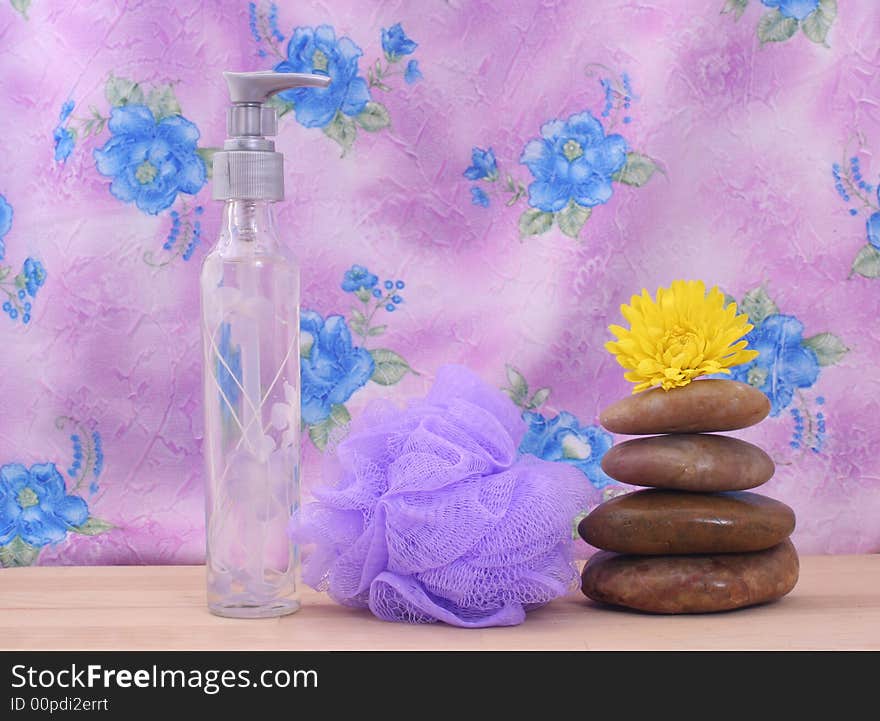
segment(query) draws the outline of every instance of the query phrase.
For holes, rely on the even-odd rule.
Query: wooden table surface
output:
[[[617,611],[597,606],[575,593],[530,614],[526,622],[517,627],[470,630],[441,625],[413,626],[381,622],[366,612],[337,606],[325,596],[306,589],[301,612],[281,619],[235,620],[211,616],[204,604],[204,570],[203,566],[18,568],[0,570],[0,647],[4,650],[37,649],[172,649],[179,650],[239,649],[316,650],[367,649],[574,649],[880,649],[880,555],[822,556],[802,558],[801,579],[792,594],[777,603],[728,613],[692,616],[659,616]]]

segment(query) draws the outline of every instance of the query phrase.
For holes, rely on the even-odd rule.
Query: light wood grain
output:
[[[231,620],[211,616],[204,605],[204,567],[88,567],[3,569],[0,573],[0,648],[7,650],[32,649],[151,649],[198,650],[221,649],[335,650],[346,649],[817,649],[880,649],[880,555],[824,556],[802,558],[801,580],[791,595],[774,604],[722,614],[691,616],[656,616],[616,611],[596,606],[576,593],[531,613],[523,626],[480,630],[457,629],[439,624],[423,626],[384,623],[366,612],[345,608],[310,590],[304,592],[301,612],[278,620]]]

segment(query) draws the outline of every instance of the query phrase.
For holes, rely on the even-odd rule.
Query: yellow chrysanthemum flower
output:
[[[745,314],[737,314],[737,305],[731,302],[726,308],[724,295],[715,286],[707,293],[703,281],[675,280],[669,288],[659,288],[654,301],[645,288],[640,296],[633,296],[629,305],[621,305],[621,313],[630,324],[629,330],[616,324],[608,327],[618,340],[606,342],[605,347],[627,371],[624,378],[636,384],[633,390],[634,394],[659,385],[665,390],[687,385],[698,376],[729,372],[729,367],[750,361],[759,354],[755,351],[746,349],[747,341],[739,340],[753,328]]]

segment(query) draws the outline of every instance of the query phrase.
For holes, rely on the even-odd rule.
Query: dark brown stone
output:
[[[771,601],[782,597],[793,589],[798,579],[799,565],[796,550],[789,539],[772,548],[754,553],[687,556],[637,556],[600,552],[589,559],[582,573],[582,592],[594,601],[655,613],[675,614],[723,611]]]
[[[733,380],[706,379],[695,381],[686,386],[668,391],[656,388],[625,398],[605,408],[600,415],[600,423],[610,432],[634,435],[649,435],[669,433],[697,433],[734,430],[754,425],[764,419],[770,411],[770,400],[759,390],[749,385]]]
[[[582,538],[593,546],[618,553],[651,555],[676,554],[736,553],[762,550],[777,545],[791,534],[795,526],[795,514],[786,504],[751,492],[705,493],[651,489],[618,496],[600,505],[581,521],[578,529]]]
[[[759,486],[771,478],[775,470],[774,462],[762,449],[744,441],[726,436],[706,434],[677,434],[634,439],[615,445],[603,457],[602,468],[611,477],[621,482],[634,485],[703,492],[743,490]]]

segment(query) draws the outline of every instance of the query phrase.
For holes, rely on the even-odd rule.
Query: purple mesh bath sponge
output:
[[[292,527],[297,542],[315,545],[302,570],[305,582],[346,606],[367,607],[382,620],[421,623],[440,621],[463,627],[515,625],[524,621],[526,612],[568,592],[579,581],[571,556],[572,519],[586,506],[588,491],[583,475],[569,464],[550,462],[516,452],[526,428],[517,407],[504,395],[461,366],[447,366],[441,369],[427,398],[411,401],[403,410],[384,400],[369,405],[330,460],[323,485],[314,491],[315,501],[305,505]]]

